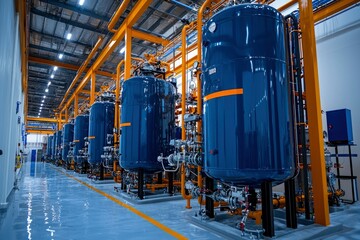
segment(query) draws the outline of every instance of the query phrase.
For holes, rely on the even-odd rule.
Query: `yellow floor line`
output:
[[[90,185],[71,175],[51,166],[54,169],[65,175],[70,178],[78,182],[96,192],[102,195],[112,201],[125,208],[139,216],[154,225],[170,235],[176,238],[177,239],[189,239],[184,236],[180,234],[166,226],[142,212],[131,206],[104,192]]]

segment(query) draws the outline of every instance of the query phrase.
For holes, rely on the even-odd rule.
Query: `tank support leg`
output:
[[[285,186],[286,214],[286,219],[287,227],[290,228],[296,229],[297,227],[296,205],[296,201],[295,184],[295,179],[290,179],[284,182]]]
[[[100,179],[99,177],[100,180],[104,180],[104,168],[102,163],[100,163]]]
[[[125,180],[125,174],[123,169],[121,169],[121,190],[126,191]]]
[[[173,193],[173,174],[172,172],[168,172],[168,194],[172,195]]]
[[[214,218],[214,200],[212,198],[208,197],[206,197],[205,207],[206,213],[206,215],[210,218]],[[212,178],[206,177],[205,180],[205,185],[206,189],[213,191],[214,189],[214,180]]]
[[[159,172],[157,178],[157,182],[158,184],[162,184],[162,172]]]
[[[272,237],[275,235],[274,226],[273,202],[272,191],[272,183],[270,182],[263,182],[261,186],[262,200],[262,221],[264,232],[264,236],[268,237]]]
[[[138,195],[139,199],[141,199],[142,200],[144,195],[144,191],[143,187],[144,181],[144,172],[142,168],[139,168],[138,171]]]

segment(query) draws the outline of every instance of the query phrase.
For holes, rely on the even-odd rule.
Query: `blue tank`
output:
[[[281,182],[292,176],[294,172],[294,144],[293,140],[294,128],[291,111],[290,90],[289,81],[287,73],[287,58],[285,40],[284,18],[278,11],[268,5],[248,4],[243,4],[227,8],[217,13],[205,24],[203,34],[203,54],[202,65],[203,77],[202,81],[204,104],[203,102],[204,170],[208,176],[230,184],[239,185],[247,184],[252,185],[258,185],[265,181]]]
[[[169,153],[169,143],[174,134],[175,120],[175,95],[176,91],[174,86],[170,83],[153,77],[134,77],[124,82],[122,93],[121,126],[122,126],[120,142],[120,166],[125,169],[130,170],[135,170],[142,168],[146,172],[155,172],[163,169],[161,165],[156,159],[162,152],[166,157]]]
[[[79,150],[83,149],[85,146],[85,142],[84,138],[87,137],[88,137],[89,123],[89,116],[87,115],[80,115],[75,118],[74,127],[74,141],[73,139],[74,145],[74,158],[77,163],[81,163],[77,157],[78,155],[79,157]]]
[[[57,137],[56,131],[53,135],[52,142],[51,155],[51,159],[55,159],[56,144],[56,135]]]
[[[89,149],[88,147],[89,155],[88,162],[93,165],[97,165],[101,163],[102,159],[100,158],[103,153],[103,147],[113,145],[113,142],[108,143],[107,140],[108,136],[113,136],[114,118],[114,111],[115,107],[113,102],[95,102],[91,107],[90,111],[89,120]]]
[[[53,144],[52,142],[53,136],[48,136],[47,147],[46,155],[49,157],[52,155],[52,144]]]
[[[70,123],[63,125],[63,129],[62,148],[62,159],[66,161],[68,160],[67,158],[69,150],[70,150],[70,144],[73,140],[74,132],[74,124]]]
[[[55,157],[57,157],[61,158],[61,152],[62,136],[62,132],[60,129],[59,132],[58,130],[56,134],[55,147]]]

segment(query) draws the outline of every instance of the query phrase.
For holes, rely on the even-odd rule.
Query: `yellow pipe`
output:
[[[77,117],[78,113],[78,96],[79,95],[75,94],[74,105],[74,118]]]
[[[85,61],[79,69],[75,77],[65,94],[59,106],[59,109],[65,102],[67,97],[70,93],[70,92],[77,82],[86,68],[90,61],[93,57],[97,51],[101,44],[103,40],[103,37],[99,37],[99,38],[94,47],[90,53]],[[69,102],[71,102],[70,100]]]
[[[185,191],[185,165],[183,162],[181,165],[181,193],[183,198],[186,199],[187,202],[186,207],[188,209],[192,208],[190,204],[190,201],[192,197],[191,195],[187,195]]]
[[[121,60],[119,64],[117,65],[117,69],[116,73],[117,75],[116,80],[115,99],[115,113],[114,126],[116,130],[117,128],[118,134],[117,132],[114,136],[114,144],[116,147],[116,144],[119,140],[119,131],[120,115],[119,109],[120,103],[119,97],[120,95],[120,80],[121,76],[120,71],[121,71],[121,67],[124,63],[124,60]]]
[[[182,35],[181,33],[182,39],[182,51],[181,49],[182,55],[182,63],[181,67],[182,73],[182,91],[181,108],[182,110],[181,115],[181,125],[182,135],[181,133],[182,140],[186,140],[186,135],[184,118],[186,111],[186,40],[187,30],[192,26],[188,25],[185,25],[182,29]]]
[[[303,50],[305,85],[309,131],[309,134],[312,164],[312,169],[317,172],[312,176],[314,200],[315,222],[321,225],[326,226],[330,224],[328,199],[327,190],[326,170],[324,156],[324,147],[322,122],[320,96],[316,47],[314,24],[312,4],[312,0],[299,0],[300,20],[300,25],[302,32],[302,45],[306,46]]]
[[[143,1],[138,1],[127,16],[126,20],[116,32],[108,42],[108,43],[102,50],[98,55],[91,68],[96,71],[104,62],[108,57],[114,50],[118,44],[120,40],[124,38],[126,29],[132,27],[147,9],[152,2],[152,0],[141,0]],[[79,84],[66,105],[69,106],[70,102],[74,99],[74,94],[78,94],[85,86],[90,78],[90,71],[87,72],[83,80]],[[64,101],[57,107],[60,109]],[[130,68],[131,70],[131,65]]]
[[[44,118],[30,117],[26,117],[26,120],[29,121],[43,122],[58,123],[58,119],[52,118]]]
[[[131,70],[131,53],[132,43],[131,45],[132,37],[132,29],[129,27],[127,27],[125,33],[125,60],[124,79],[125,81],[129,79],[130,78]]]
[[[96,83],[96,75],[94,71],[91,71],[91,78],[90,93],[90,103],[88,104],[92,105],[95,101],[95,97]]]
[[[130,1],[131,0],[124,0],[121,4],[117,11],[115,13],[112,17],[108,25],[108,30],[114,33],[119,29],[117,29],[115,30],[114,28],[118,20],[124,12],[126,9]]]

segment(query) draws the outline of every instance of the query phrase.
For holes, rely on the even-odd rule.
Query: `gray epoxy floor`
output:
[[[224,239],[221,236],[192,224],[189,219],[199,208],[196,200],[192,201],[193,210],[184,209],[185,201],[181,200],[147,204],[138,204],[134,205],[121,198],[113,190],[114,184],[94,184],[83,175],[61,169],[46,163],[26,163],[23,167],[21,178],[18,185],[19,189],[12,195],[8,209],[0,212],[0,240],[36,239],[34,240],[51,239],[171,239],[177,238],[200,239]],[[276,239],[360,239],[360,204],[346,206],[345,211],[338,212],[331,214],[332,226],[327,228],[315,224],[290,232]],[[122,206],[103,195],[87,187],[66,175],[73,176],[82,181],[121,201]]]

